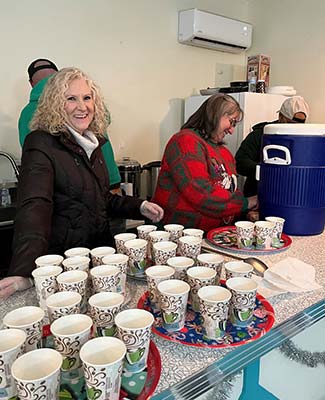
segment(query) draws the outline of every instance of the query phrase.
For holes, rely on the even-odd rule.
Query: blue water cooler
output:
[[[285,218],[284,232],[290,235],[314,235],[322,233],[325,223],[325,125],[315,124],[295,124],[274,124],[265,126],[262,143],[261,163],[257,170],[257,177],[259,181],[258,192],[260,207],[260,220],[270,215]]]

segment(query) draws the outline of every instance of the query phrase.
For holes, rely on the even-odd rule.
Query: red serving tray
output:
[[[149,301],[149,292],[145,292],[138,301],[137,307],[145,309],[151,312],[155,318],[155,322],[152,328],[152,332],[165,339],[185,345],[206,348],[219,348],[239,346],[258,339],[269,331],[272,327],[275,321],[274,310],[271,304],[262,296],[257,293],[256,300],[256,308],[254,312],[255,322],[244,328],[234,327],[229,323],[227,330],[226,342],[222,343],[218,343],[214,340],[205,339],[201,331],[201,325],[199,321],[199,314],[190,309],[187,313],[184,329],[176,332],[167,332],[161,325],[161,321],[160,312],[155,312],[151,309]],[[219,282],[224,285],[225,281]]]
[[[236,234],[236,226],[226,226],[224,227],[220,227],[212,230],[207,233],[207,239],[209,243],[221,250],[231,253],[237,254],[252,255],[266,255],[280,252],[284,251],[288,249],[292,243],[292,239],[287,235],[283,233],[281,237],[282,243],[282,247],[278,248],[266,249],[239,249],[235,240]],[[216,238],[217,234],[220,237]],[[221,239],[224,238],[224,240]]]

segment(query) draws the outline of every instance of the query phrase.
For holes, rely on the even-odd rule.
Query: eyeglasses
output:
[[[239,121],[234,118],[228,118],[228,119],[230,123],[231,127],[235,128],[236,126],[240,121]]]

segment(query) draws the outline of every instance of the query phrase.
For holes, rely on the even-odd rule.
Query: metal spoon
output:
[[[237,255],[230,254],[204,245],[205,244],[202,244],[202,248],[208,252],[217,253],[231,257],[245,262],[253,266],[254,270],[255,273],[260,276],[263,276],[265,271],[268,269],[268,266],[261,260],[255,257],[241,257]]]
[[[248,257],[241,260],[253,266],[254,270],[254,272],[258,275],[263,277],[264,276],[264,272],[268,269],[268,267],[264,262],[259,259],[255,257]]]

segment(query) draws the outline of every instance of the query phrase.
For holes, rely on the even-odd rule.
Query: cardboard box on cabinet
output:
[[[270,64],[270,60],[271,60],[270,56],[265,55],[261,54],[257,54],[259,55],[248,56],[247,63],[247,80],[248,80],[253,76],[255,75],[257,80],[264,80],[265,82],[265,86],[267,87],[269,86]]]

